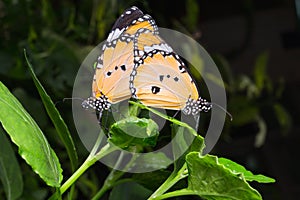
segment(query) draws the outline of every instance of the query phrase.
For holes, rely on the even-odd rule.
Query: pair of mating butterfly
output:
[[[103,110],[109,110],[111,105],[131,98],[132,97],[139,100],[143,104],[147,106],[165,109],[176,110],[180,110],[187,115],[191,114],[196,116],[200,111],[208,112],[213,105],[200,97],[196,86],[193,80],[187,71],[184,64],[179,57],[172,49],[159,35],[158,28],[151,16],[142,14],[144,13],[135,6],[124,11],[115,23],[105,43],[102,47],[102,51],[95,64],[95,72],[92,85],[92,96],[82,103],[83,107],[95,109],[99,114],[99,121]]]

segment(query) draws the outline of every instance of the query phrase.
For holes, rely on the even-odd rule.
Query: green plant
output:
[[[5,199],[5,194],[8,199],[44,199],[54,194],[53,199],[59,199],[61,189],[65,190],[62,199],[82,199],[106,197],[113,199],[119,199],[127,194],[134,195],[144,199],[152,194],[165,198],[172,195],[192,194],[191,189],[199,195],[203,195],[204,190],[195,187],[196,179],[190,179],[190,175],[199,172],[191,170],[202,166],[187,168],[191,163],[183,165],[190,160],[198,160],[205,166],[213,164],[216,170],[225,171],[224,176],[229,175],[234,179],[234,173],[222,169],[220,159],[208,155],[204,158],[193,155],[201,153],[203,146],[201,136],[197,137],[190,149],[191,155],[189,159],[184,156],[173,165],[166,169],[149,173],[137,174],[129,174],[114,170],[108,170],[106,166],[93,162],[99,157],[103,156],[104,150],[114,150],[107,147],[94,155],[87,155],[86,151],[78,140],[76,132],[72,126],[72,120],[68,114],[71,110],[67,103],[61,104],[56,100],[69,97],[75,75],[80,64],[86,54],[100,41],[104,39],[116,18],[124,9],[132,5],[142,5],[146,12],[157,15],[158,24],[163,27],[171,27],[170,21],[175,21],[177,29],[187,32],[183,27],[188,27],[191,32],[197,31],[199,10],[195,1],[185,1],[187,16],[181,16],[181,12],[177,13],[183,21],[177,22],[175,18],[166,15],[164,9],[160,13],[150,9],[150,2],[103,0],[86,1],[84,4],[72,1],[27,1],[4,1],[0,3],[1,39],[0,59],[1,63],[0,72],[1,80],[22,103],[22,107],[1,83],[0,105],[1,125],[5,126],[12,140],[7,139],[5,131],[1,128],[0,139],[0,199]],[[34,78],[40,97],[36,94],[36,90],[30,79],[33,74],[25,67],[22,50],[25,46],[29,50],[35,68],[35,72],[50,95],[51,99],[38,81]],[[140,151],[140,147],[151,148],[157,140],[153,137],[147,144],[140,144],[135,141],[131,151]],[[192,134],[188,128],[183,128],[179,121],[173,121],[173,132],[183,132],[187,135]],[[244,117],[234,113],[231,107],[235,106],[234,101],[229,97],[230,111],[234,116],[234,123]],[[134,120],[130,121],[121,121],[111,125],[116,128],[122,124],[134,124]],[[240,96],[239,91],[230,89],[230,96]],[[122,138],[113,137],[112,141],[122,144]],[[17,154],[17,150],[29,162],[29,166]],[[158,161],[164,162],[168,159],[158,154]],[[171,135],[170,131],[160,133],[158,136]],[[38,158],[30,156],[30,152],[38,154]],[[169,6],[167,2],[157,2],[161,5]],[[252,98],[253,102],[261,101],[261,98]],[[49,154],[43,155],[43,149],[49,150]],[[12,145],[11,141],[18,141],[18,145]],[[245,124],[237,124],[232,127],[241,127]],[[75,181],[79,172],[83,174]],[[254,194],[258,193],[246,186]],[[38,159],[46,157],[44,162]],[[88,158],[88,162],[84,162],[83,158]],[[36,171],[43,179],[38,178]],[[242,169],[244,176],[248,174]],[[245,185],[247,181],[239,181]],[[244,177],[238,173],[237,177]],[[239,84],[234,84],[236,89]],[[233,77],[232,82],[237,81]],[[241,108],[240,111],[248,111]],[[183,141],[177,141],[183,145]],[[286,122],[283,117],[282,123]],[[132,105],[137,107],[142,105]]]
[[[252,180],[261,183],[273,183],[274,179],[261,175],[255,175],[240,165],[226,158],[219,158],[213,155],[202,155],[202,150],[204,146],[203,138],[195,132],[193,128],[184,123],[136,102],[131,102],[133,110],[142,109],[147,110],[171,122],[172,133],[191,135],[196,137],[187,152],[166,169],[140,174],[127,174],[123,171],[119,171],[112,169],[102,185],[93,195],[92,199],[99,199],[110,189],[110,199],[118,199],[123,195],[138,195],[140,199],[162,199],[186,195],[195,195],[205,199],[262,199],[260,193],[249,185]],[[88,157],[68,179],[64,178],[62,172],[62,166],[70,163],[61,163],[56,155],[55,150],[51,148],[46,137],[37,124],[15,97],[11,93],[1,82],[0,87],[0,120],[4,129],[10,137],[11,141],[17,145],[21,156],[49,187],[54,189],[50,199],[62,199],[64,193],[70,189],[69,198],[75,198],[76,188],[72,187],[83,174],[99,159],[117,150],[117,146],[135,152],[142,152],[145,148],[150,149],[156,145],[159,133],[157,125],[150,119],[137,117],[135,112],[131,112],[131,115],[120,121],[113,123],[110,128],[110,136],[104,147],[98,151],[98,146],[101,139],[100,135]],[[27,174],[22,174],[16,157],[11,148],[11,144],[1,132],[0,171],[3,189],[8,199],[18,199],[22,194],[22,178]],[[55,128],[56,132],[68,153],[69,161],[74,170],[77,166],[77,155],[73,140],[64,121],[55,107],[51,99],[44,89],[35,75],[31,66],[25,55],[31,75],[47,112]],[[140,134],[147,136],[151,135],[147,140],[131,137],[121,132],[126,127],[133,131],[139,130]],[[153,160],[157,162],[164,162],[169,160],[165,155],[155,154]],[[131,167],[140,158],[133,156],[126,167]],[[175,142],[181,146],[186,145],[183,138]],[[177,155],[176,148],[173,148],[173,156]],[[126,187],[126,194],[124,191],[122,187]],[[118,159],[122,160],[122,154]]]

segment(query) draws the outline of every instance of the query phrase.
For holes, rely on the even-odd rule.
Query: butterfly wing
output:
[[[135,64],[134,69],[131,75],[131,82],[130,86],[133,96],[141,101],[144,105],[166,109],[179,110],[184,108],[188,99],[198,99],[198,92],[195,84],[178,55],[172,52],[170,53],[160,50],[154,50],[147,53]]]
[[[139,29],[135,35],[134,40],[134,58],[136,63],[143,55],[148,53],[154,50],[160,50],[164,51],[168,53],[173,52],[173,49],[160,37],[158,32],[154,32],[148,29],[147,29],[141,28],[143,29]]]
[[[98,98],[104,95],[110,103],[115,103],[131,98],[131,93],[129,89],[129,78],[133,68],[133,61],[134,57],[133,53],[134,45],[133,39],[136,32],[142,27],[156,33],[157,28],[153,19],[149,15],[145,15],[136,7],[132,7],[124,11],[124,12],[115,23],[105,43],[102,48],[102,52],[98,59],[96,66],[95,74],[93,79],[92,90],[93,97]]]
[[[105,95],[111,103],[116,103],[125,99],[129,99],[131,95],[127,85],[121,83],[129,81],[129,76],[133,67],[133,54],[132,50],[133,46],[133,42],[131,37],[128,36],[126,37],[119,38],[107,43],[103,53],[103,59],[101,58],[99,63],[99,58],[93,81],[92,88],[93,92],[93,96],[97,98],[101,96],[101,95]]]
[[[110,42],[116,39],[120,38],[120,37],[126,30],[129,35],[130,35],[130,31],[127,30],[135,29],[132,27],[137,24],[136,23],[135,21],[136,21],[144,16],[143,12],[136,7],[134,5],[133,7],[126,9],[116,21],[113,26],[111,31],[107,39],[107,42]]]

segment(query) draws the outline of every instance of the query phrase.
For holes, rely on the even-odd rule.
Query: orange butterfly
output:
[[[103,110],[109,109],[111,105],[131,98],[131,93],[129,87],[129,80],[134,64],[134,59],[138,60],[144,54],[140,52],[146,52],[162,44],[161,48],[168,51],[173,51],[158,35],[158,29],[154,21],[151,16],[142,14],[144,13],[134,6],[124,11],[124,12],[115,23],[106,41],[102,47],[101,55],[99,56],[95,66],[96,68],[92,84],[92,96],[83,102],[82,105],[85,108],[92,108],[99,112],[98,120],[100,119]],[[134,53],[134,49],[136,49],[137,53]],[[136,37],[139,40],[135,40]]]

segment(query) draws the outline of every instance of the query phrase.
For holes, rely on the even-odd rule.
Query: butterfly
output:
[[[212,103],[200,97],[194,81],[186,68],[184,63],[176,53],[172,52],[167,52],[155,49],[145,54],[135,62],[130,78],[130,88],[132,95],[132,97],[137,99],[146,106],[174,110],[181,110],[184,114],[189,115],[191,114],[195,116],[201,111],[208,112],[212,107]]]
[[[95,110],[99,113],[98,119],[100,119],[103,110],[107,110],[114,104],[130,98],[131,94],[129,87],[129,80],[134,64],[134,59],[138,60],[144,53],[142,52],[147,52],[161,45],[161,49],[172,51],[164,41],[158,36],[158,29],[155,22],[150,15],[144,14],[141,10],[134,6],[133,7],[126,9],[117,20],[113,26],[111,31],[109,34],[107,39],[102,47],[100,55],[95,64],[95,71],[92,84],[92,95],[87,100],[83,101],[82,106],[85,108],[91,108]],[[137,49],[136,53],[134,53],[134,49]]]
[[[184,63],[176,53],[172,49],[169,45],[164,42],[158,42],[161,38],[157,36],[159,32],[152,32],[146,29],[142,28],[136,32],[134,39],[134,66],[130,75],[129,86],[133,98],[137,99],[142,103],[147,106],[165,109],[176,110],[182,110],[184,114],[189,115],[191,114],[195,116],[202,111],[207,112],[212,108],[212,104],[205,99],[200,97],[196,86]],[[153,42],[153,45],[145,49],[145,43]]]

